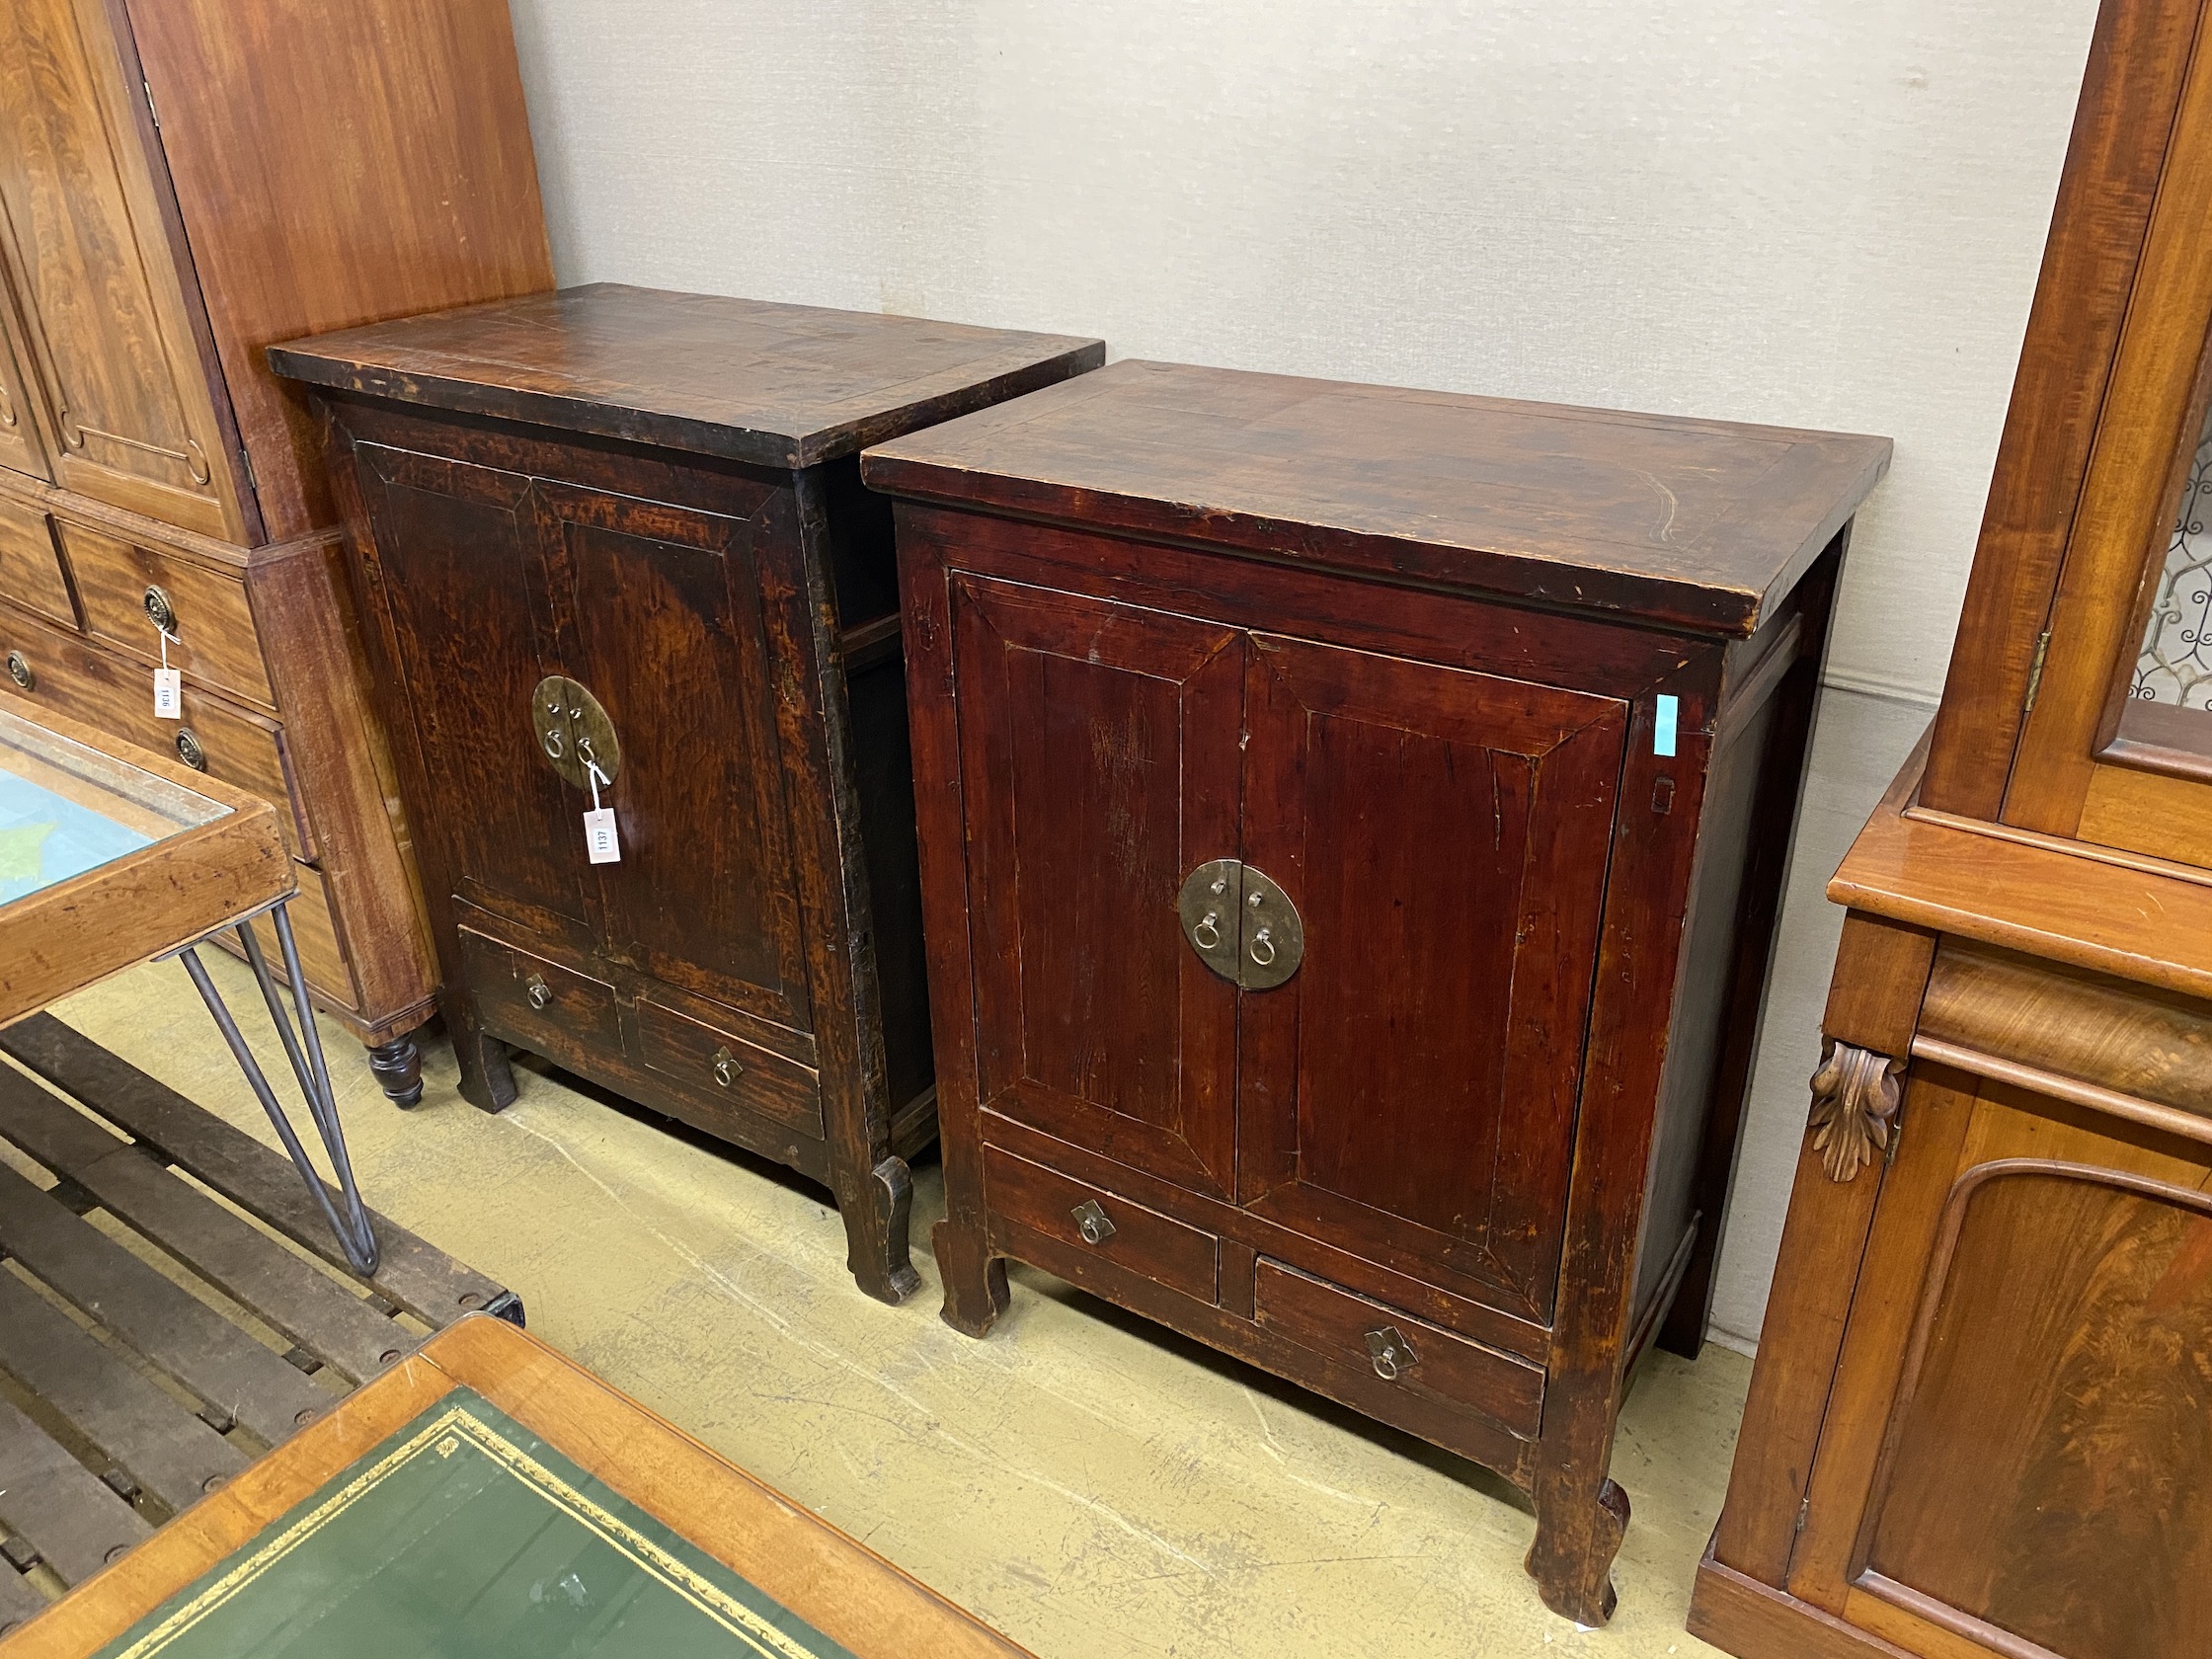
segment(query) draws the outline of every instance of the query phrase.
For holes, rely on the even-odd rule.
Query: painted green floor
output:
[[[1608,1630],[1587,1633],[1543,1610],[1520,1566],[1534,1524],[1509,1491],[1483,1472],[1018,1268],[1012,1308],[988,1340],[976,1344],[941,1324],[926,1236],[942,1206],[935,1164],[918,1171],[913,1236],[924,1289],[899,1309],[862,1298],[843,1271],[843,1232],[823,1191],[663,1131],[529,1071],[516,1105],[492,1118],[459,1100],[449,1050],[431,1048],[425,1103],[410,1114],[389,1107],[337,1028],[325,1025],[356,1164],[372,1205],[523,1294],[531,1330],[1048,1659],[1202,1656],[1710,1655],[1681,1629],[1696,1561],[1717,1514],[1750,1362],[1712,1346],[1696,1366],[1656,1355],[1627,1405],[1613,1467],[1635,1511],[1616,1572],[1620,1611]],[[236,1123],[273,1139],[179,967],[139,969],[54,1010],[64,1020]],[[257,1004],[242,969],[218,956],[213,965],[237,1009]]]

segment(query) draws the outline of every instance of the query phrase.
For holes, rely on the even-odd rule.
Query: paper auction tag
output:
[[[614,810],[610,808],[598,808],[583,814],[587,841],[589,861],[593,864],[618,862],[620,858]]]
[[[183,717],[181,702],[181,675],[178,670],[164,668],[154,671],[154,712],[158,718],[180,721]]]

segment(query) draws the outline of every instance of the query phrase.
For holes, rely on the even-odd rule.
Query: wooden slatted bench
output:
[[[152,1532],[464,1314],[483,1310],[521,1323],[522,1305],[513,1293],[371,1211],[382,1260],[365,1282],[348,1271],[340,1244],[288,1159],[43,1013],[0,1030],[0,1139],[21,1157],[0,1167],[0,1634]]]

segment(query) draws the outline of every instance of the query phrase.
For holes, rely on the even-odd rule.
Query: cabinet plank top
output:
[[[355,328],[271,348],[270,360],[276,373],[324,387],[778,467],[805,467],[1095,367],[1105,356],[1101,341],[602,283]]]
[[[1127,359],[1078,379],[872,447],[862,458],[865,481],[892,494],[1239,551],[1251,555],[1723,634],[1746,635],[1778,604],[1888,469],[1892,442],[1879,437],[1578,408]]]

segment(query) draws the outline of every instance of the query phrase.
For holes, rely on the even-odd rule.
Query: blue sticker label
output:
[[[1675,694],[1661,694],[1656,697],[1654,719],[1654,754],[1664,757],[1673,757],[1677,750],[1677,730],[1679,699]]]

